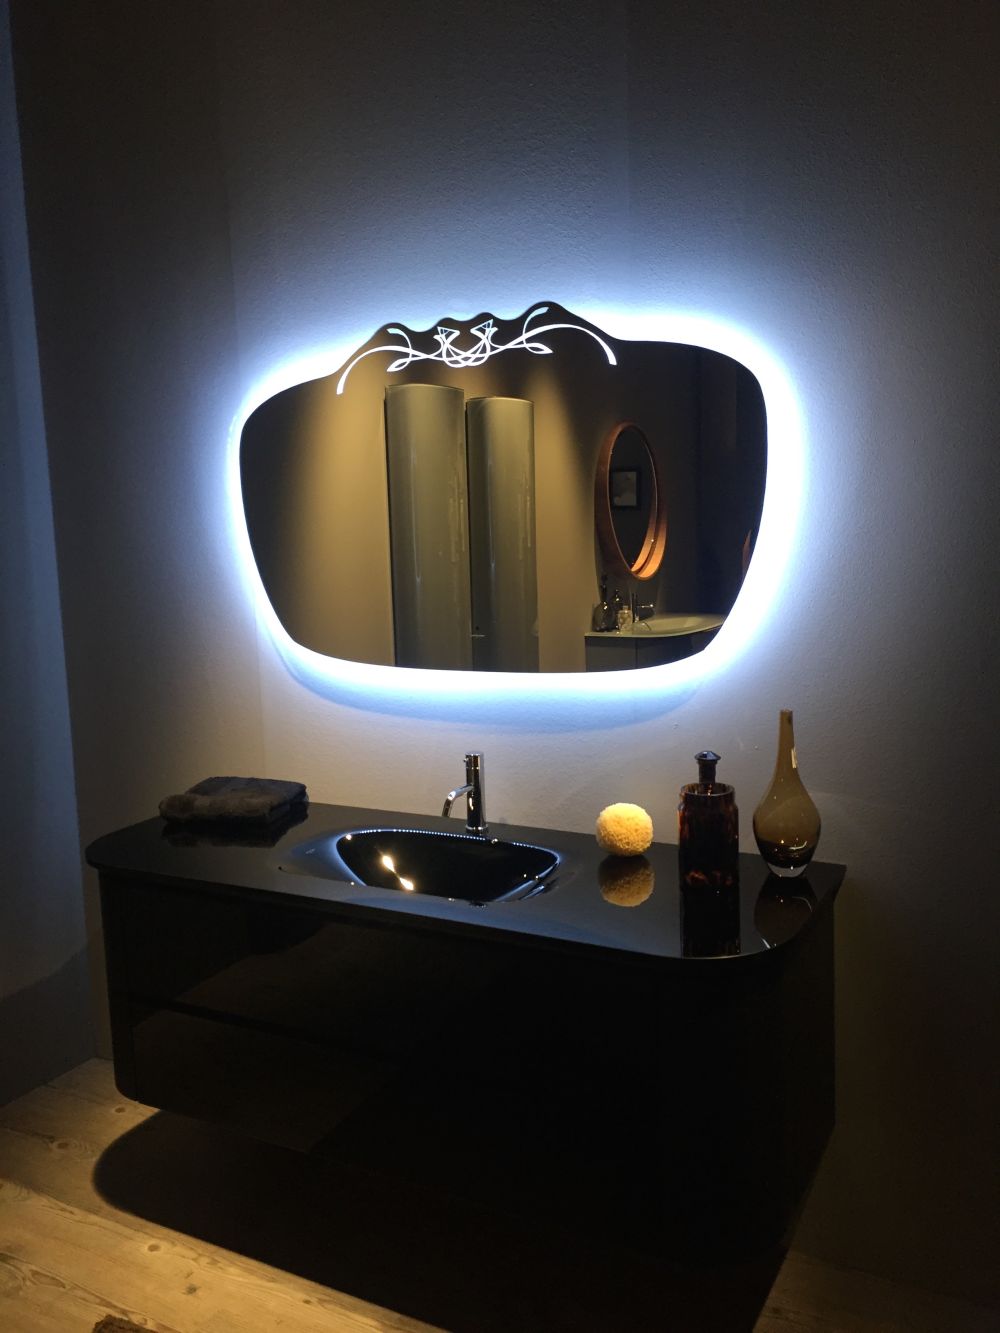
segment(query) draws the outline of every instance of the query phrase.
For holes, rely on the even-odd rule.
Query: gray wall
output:
[[[0,1105],[93,1054],[82,888],[58,585],[31,288],[6,0],[0,0],[0,812]]]
[[[487,751],[493,818],[584,829],[611,798],[646,804],[661,837],[672,838],[676,793],[700,747],[717,747],[742,804],[745,843],[753,806],[769,780],[779,707],[794,707],[802,772],[825,818],[821,854],[851,867],[838,912],[839,1124],[797,1238],[808,1252],[910,1281],[986,1297],[996,1274],[987,1166],[997,1125],[996,808],[996,293],[993,274],[996,7],[990,2],[676,3],[351,4],[280,1],[81,5],[15,0],[14,37],[82,829],[86,838],[151,812],[162,793],[221,769],[303,778],[315,797],[430,811],[460,776],[463,747]],[[706,312],[751,332],[786,368],[800,399],[809,458],[805,505],[794,561],[761,632],[727,669],[687,689],[592,703],[574,695],[470,698],[350,686],[326,692],[289,672],[255,618],[235,561],[224,491],[228,428],[240,404],[269,369],[305,351],[359,342],[388,318],[424,328],[446,311],[514,313],[548,296],[585,315],[607,310]]]

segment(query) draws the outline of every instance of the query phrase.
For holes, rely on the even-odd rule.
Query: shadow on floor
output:
[[[752,1261],[684,1269],[642,1251],[641,1227],[627,1209],[610,1210],[583,1224],[574,1205],[572,1217],[537,1208],[528,1190],[522,1206],[494,1211],[455,1193],[445,1194],[417,1176],[406,1179],[236,1137],[199,1122],[161,1111],[111,1145],[95,1165],[95,1186],[111,1204],[130,1213],[454,1333],[638,1333],[745,1333],[753,1328],[784,1256],[776,1249]]]

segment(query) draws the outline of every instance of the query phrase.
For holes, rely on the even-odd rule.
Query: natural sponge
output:
[[[627,857],[608,856],[598,867],[598,880],[601,893],[605,900],[617,906],[628,907],[638,906],[650,896],[654,889],[655,879],[653,868],[644,856]]]
[[[633,856],[641,854],[650,846],[653,838],[653,827],[650,815],[640,806],[629,803],[616,803],[603,808],[596,821],[596,839],[599,846],[604,850],[620,856]]]

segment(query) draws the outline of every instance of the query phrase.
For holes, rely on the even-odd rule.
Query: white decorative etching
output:
[[[520,349],[536,355],[552,355],[552,348],[539,338],[557,330],[573,330],[586,334],[600,345],[611,365],[618,363],[610,345],[594,331],[582,325],[569,323],[555,323],[529,327],[530,322],[546,313],[550,307],[543,305],[534,308],[525,315],[521,333],[508,343],[495,343],[496,325],[492,317],[470,329],[471,345],[458,346],[461,330],[439,325],[434,336],[436,347],[429,351],[422,351],[414,347],[407,330],[396,326],[388,327],[387,332],[401,339],[401,343],[380,345],[362,352],[347,365],[337,383],[337,394],[341,395],[350,372],[361,360],[378,353],[394,354],[396,358],[387,366],[387,373],[398,372],[415,362],[432,361],[454,368],[467,368],[480,366],[492,357],[508,351]]]

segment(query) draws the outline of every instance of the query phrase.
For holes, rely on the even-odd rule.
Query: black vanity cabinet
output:
[[[286,873],[279,868],[283,848],[327,832],[379,824],[443,829],[438,819],[313,804],[307,819],[270,848],[175,834],[158,818],[101,839],[87,851],[100,876],[116,1081],[123,1094],[150,1105],[211,1121],[284,1147],[524,1213],[525,1203],[564,1223],[628,1227],[636,1244],[676,1256],[747,1252],[780,1242],[803,1199],[833,1124],[833,903],[844,869],[820,864],[794,884],[770,880],[757,858],[743,857],[735,923],[712,957],[712,941],[691,933],[677,886],[676,848],[658,843],[646,854],[655,888],[641,904],[626,908],[606,899],[608,872],[591,837],[545,830],[504,829],[504,836],[550,847],[563,858],[553,887],[533,900],[480,907],[443,898],[415,901],[398,893]]]

